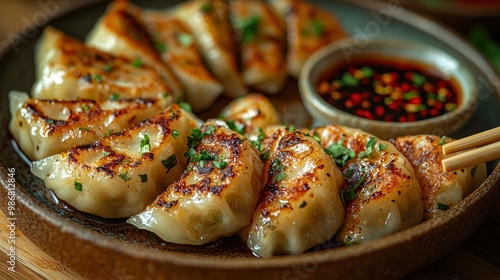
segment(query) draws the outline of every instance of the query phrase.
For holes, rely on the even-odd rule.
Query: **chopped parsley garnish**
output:
[[[80,191],[82,191],[82,184],[80,182],[74,181],[74,184],[75,190]]]
[[[307,206],[307,202],[305,201],[304,201],[300,204],[299,208],[303,208]]]
[[[178,104],[180,108],[186,111],[191,112],[192,110],[192,108],[190,104],[185,102],[181,102]]]
[[[385,144],[379,143],[378,146],[379,151],[382,151],[386,149],[387,145],[388,144]]]
[[[294,125],[290,125],[287,127],[287,131],[290,132],[292,132],[296,130],[295,126]]]
[[[173,130],[172,133],[172,135],[176,140],[180,134],[181,133],[177,130]]]
[[[110,100],[115,101],[119,99],[119,94],[118,93],[114,93],[110,96]]]
[[[229,163],[223,160],[219,160],[217,161],[213,161],[213,165],[218,168],[221,169],[225,169],[223,168],[227,167],[228,164]]]
[[[105,136],[107,137],[111,135],[112,131],[112,129],[108,129],[108,130]]]
[[[201,141],[204,135],[204,134],[200,129],[196,128],[192,128],[191,130],[191,134],[188,137],[188,147],[193,147],[199,144]]]
[[[444,204],[438,202],[436,205],[436,207],[439,211],[440,210],[446,211],[450,209],[450,207],[448,205]]]
[[[242,135],[244,135],[245,129],[245,125],[240,123],[237,123],[233,120],[229,120],[225,122],[227,123],[227,124],[230,129]]]
[[[346,162],[351,159],[355,157],[356,155],[354,151],[350,149],[345,147],[340,143],[332,143],[328,148],[324,149],[327,154],[331,156],[336,164],[342,167],[345,166]]]
[[[184,33],[183,34],[182,32],[177,34],[177,39],[180,44],[185,47],[189,47],[193,42],[194,41],[192,36],[190,34]]]
[[[263,148],[261,143],[265,136],[265,135],[262,128],[259,128],[259,134],[256,140],[252,140],[250,141],[253,146],[259,151],[263,150],[261,149]]]
[[[146,174],[140,174],[138,175],[140,178],[142,183],[146,183],[148,180],[148,175]]]
[[[277,173],[278,174],[274,177],[273,182],[274,183],[278,182],[282,180],[287,176],[285,172],[282,170],[284,170],[284,166],[281,163],[279,159],[273,159],[272,163],[271,164],[271,170]]]
[[[445,144],[446,140],[446,136],[445,135],[441,137],[439,144],[441,146]]]
[[[148,135],[146,134],[144,134],[142,141],[141,139],[140,148],[140,153],[141,155],[145,153],[150,152],[151,147],[150,144],[150,139]]]
[[[105,157],[109,155],[109,153],[104,151],[104,152],[101,154]]]
[[[81,106],[82,110],[86,111],[90,109],[90,106],[87,104],[85,104]]]
[[[155,42],[155,48],[157,52],[162,53],[166,52],[167,51],[167,47],[165,43],[161,42],[157,42],[156,44]]]
[[[235,21],[235,24],[236,28],[241,30],[242,34],[242,39],[243,43],[247,43],[252,41],[257,37],[258,31],[258,27],[260,22],[260,18],[257,16],[253,16],[246,19],[239,20]]]
[[[104,66],[103,70],[108,73],[111,72],[113,67],[112,64],[108,64]]]
[[[96,82],[100,83],[103,82],[103,81],[100,75],[94,73],[93,75],[92,73],[92,77]]]
[[[163,98],[166,98],[170,96],[170,93],[166,92],[164,93],[163,94]]]
[[[211,125],[209,126],[207,126],[205,130],[204,135],[212,135],[215,131],[215,127]]]
[[[54,124],[54,120],[49,118],[45,120],[47,121],[46,122],[49,124]]]
[[[173,154],[166,159],[162,161],[163,166],[167,169],[167,173],[173,168],[177,165],[177,159],[175,154]]]
[[[125,181],[126,182],[130,180],[131,178],[132,177],[128,176],[128,171],[126,171],[126,172],[119,175],[119,177]]]
[[[324,33],[324,25],[322,21],[317,19],[316,19],[312,21],[311,24],[314,34],[317,37],[321,37]]]
[[[141,58],[135,58],[133,62],[132,61],[132,66],[136,68],[138,68],[142,67],[143,64],[141,60],[139,59]]]
[[[376,142],[376,138],[374,137],[370,137],[370,138],[365,145],[365,150],[363,151],[358,154],[358,158],[361,158],[366,157],[372,154],[373,152],[373,147],[375,146]]]
[[[195,152],[193,148],[192,148],[184,155],[188,154],[189,156],[189,161],[192,162],[198,162],[200,166],[200,167],[204,167],[205,161],[209,160],[213,160],[216,158],[207,152],[209,151],[202,151],[202,152],[198,154]]]
[[[315,130],[313,137],[312,135],[312,138],[320,144],[321,144],[321,140],[319,136]]]
[[[269,150],[266,150],[264,153],[260,154],[260,156],[261,160],[265,161],[269,158],[270,154]]]
[[[211,4],[209,3],[205,3],[200,7],[200,11],[204,13],[210,13],[208,12],[212,11],[213,8]]]
[[[365,182],[366,176],[364,173],[362,176],[358,178],[358,179],[354,184],[350,185],[347,186],[346,189],[340,191],[342,202],[343,200],[344,206],[346,203],[344,202],[349,201],[354,199],[357,197],[356,190]]]

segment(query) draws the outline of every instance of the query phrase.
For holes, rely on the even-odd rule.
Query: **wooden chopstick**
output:
[[[442,146],[443,154],[447,156],[442,161],[443,170],[446,172],[477,165],[481,163],[493,160],[500,158],[500,127],[498,127],[446,144]]]

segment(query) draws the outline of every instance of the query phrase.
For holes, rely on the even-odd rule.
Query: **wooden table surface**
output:
[[[498,203],[487,219],[474,234],[459,247],[437,262],[407,277],[406,279],[442,279],[455,280],[476,279],[480,280],[487,279],[500,279],[500,203]],[[16,273],[7,270],[8,252],[8,239],[9,235],[8,220],[4,214],[0,211],[0,279],[81,279],[79,275],[59,263],[40,249],[18,230],[16,232],[16,244],[17,256]],[[8,43],[8,39],[13,33],[20,31],[33,15],[41,9],[40,3],[49,1],[23,0],[25,1],[0,1],[0,43]],[[59,1],[65,5],[64,9],[70,8],[75,5],[82,5],[81,1],[65,1]]]

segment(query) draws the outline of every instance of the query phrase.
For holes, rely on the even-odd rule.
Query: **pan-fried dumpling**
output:
[[[116,133],[130,127],[143,120],[157,115],[165,109],[166,99],[127,99],[100,101],[87,100],[71,101],[64,101],[46,100],[29,98],[28,94],[21,92],[11,91],[9,95],[11,118],[9,128],[11,133],[21,149],[30,159],[37,160],[66,151],[76,145],[88,144],[103,137],[112,132]]]
[[[154,232],[161,238],[169,242],[182,244],[201,245],[225,236],[233,234],[248,225],[259,199],[262,175],[262,164],[257,152],[245,138],[227,127],[224,122],[220,121],[208,121],[198,133],[203,138],[193,137],[201,142],[189,150],[188,155],[190,159],[187,170],[182,174],[181,178],[173,183],[143,212],[130,218],[128,222],[140,228]]]
[[[357,129],[334,125],[330,125],[314,129],[310,134],[319,139],[326,150],[331,155],[344,174],[344,183],[341,194],[346,207],[346,219],[337,235],[337,241],[345,245],[356,244],[376,239],[413,226],[421,222],[423,214],[423,206],[420,187],[410,163],[391,143],[379,139],[370,134]]]
[[[199,52],[194,42],[194,37],[186,26],[179,20],[164,12],[156,11],[149,11],[144,13],[144,20],[149,31],[154,39],[157,50],[161,55],[163,60],[170,66],[174,73],[183,85],[185,90],[185,101],[191,104],[193,111],[197,112],[205,110],[211,106],[215,100],[223,92],[223,87],[213,76],[207,69]]]
[[[270,155],[264,166],[264,187],[260,202],[253,216],[252,223],[244,230],[240,234],[246,241],[249,248],[256,254],[262,257],[269,257],[279,254],[299,254],[332,238],[340,227],[344,219],[344,210],[339,194],[342,183],[342,174],[333,161],[316,140],[297,131],[290,132],[288,128],[280,128],[271,136],[272,142],[269,147]]]
[[[116,0],[111,3],[106,12],[97,22],[86,38],[87,44],[103,51],[116,55],[126,57],[133,61],[133,65],[138,66],[145,64],[154,68],[161,76],[171,91],[167,93],[172,94],[175,101],[182,97],[183,91],[181,84],[177,79],[168,65],[164,63],[159,54],[156,52],[154,44],[149,33],[144,25],[141,15],[142,11],[137,7],[131,4],[126,0]]]
[[[235,30],[239,35],[241,43],[242,70],[243,80],[247,86],[251,86],[257,90],[265,93],[274,94],[280,91],[287,80],[285,50],[285,30],[284,23],[280,17],[270,5],[264,1],[252,0],[238,0],[229,2],[231,6],[232,22]]]
[[[195,38],[195,42],[202,54],[209,68],[212,72],[223,85],[225,94],[230,97],[235,98],[245,94],[249,91],[244,84],[238,68],[236,53],[236,47],[233,41],[233,34],[230,22],[228,18],[228,10],[227,3],[221,0],[193,0],[180,4],[174,11],[175,15],[189,27]]]
[[[443,172],[441,162],[444,157],[442,150],[442,146],[440,137],[431,135],[416,135],[414,136],[401,136],[390,140],[395,146],[409,161],[414,169],[422,191],[422,197],[424,205],[424,219],[430,219],[438,216],[442,214],[451,207],[457,204],[479,186],[478,182],[484,181],[486,174],[486,169],[484,164],[475,167],[462,169],[450,172]],[[444,143],[448,143],[454,140],[446,137]],[[472,178],[476,179],[474,184]]]
[[[259,130],[267,127],[268,126],[281,124],[280,117],[269,99],[260,94],[249,94],[249,95],[236,99],[226,106],[221,112],[220,117],[227,122],[232,129],[248,137],[252,135],[259,134]]]
[[[107,100],[115,93],[119,93],[121,98],[162,98],[167,90],[167,86],[153,68],[142,65],[133,65],[132,61],[124,58],[114,56],[87,46],[81,42],[68,36],[53,28],[46,27],[36,49],[35,56],[37,79],[32,88],[32,94],[33,98],[64,100],[90,99],[99,100]]]
[[[297,78],[304,63],[310,55],[322,47],[347,36],[340,23],[334,15],[305,1],[299,0],[271,0],[271,4],[278,10],[285,20],[287,31],[288,46],[287,55],[287,68],[290,75]]]
[[[174,104],[161,114],[140,123],[135,127],[118,134],[113,134],[93,143],[81,146],[76,146],[67,152],[49,157],[32,163],[32,173],[45,181],[46,186],[54,191],[57,196],[81,211],[106,218],[118,218],[129,217],[142,211],[172,182],[176,179],[187,166],[183,156],[187,149],[187,139],[196,124],[195,118]]]

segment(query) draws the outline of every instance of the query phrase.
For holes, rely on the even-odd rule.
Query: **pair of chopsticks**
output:
[[[498,127],[455,141],[451,142],[442,146],[442,150],[445,157],[442,161],[443,170],[446,172],[477,165],[481,163],[493,160],[500,158],[500,127]]]

